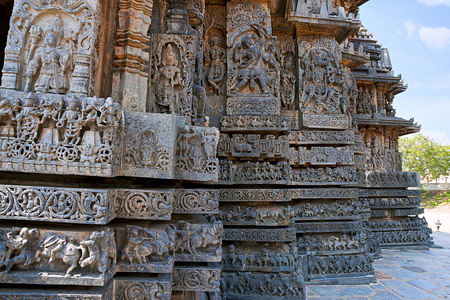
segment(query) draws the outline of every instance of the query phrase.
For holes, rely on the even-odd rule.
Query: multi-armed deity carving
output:
[[[91,81],[94,60],[96,56],[95,45],[97,37],[95,15],[95,10],[85,0],[66,1],[58,0],[52,1],[22,0],[15,7],[13,12],[6,50],[7,57],[3,71],[2,86],[6,88],[43,93],[65,94],[69,92],[87,95],[92,90]]]
[[[42,282],[57,277],[66,278],[70,281],[59,280],[58,284],[85,284],[89,279],[91,284],[96,285],[103,284],[107,273],[111,273],[116,263],[116,254],[114,234],[110,228],[100,231],[95,231],[91,233],[81,232],[67,232],[59,231],[55,232],[33,228],[16,228],[3,229],[1,241],[4,251],[0,265],[5,267],[4,280],[14,280],[16,273],[25,270],[30,270],[41,273],[33,279],[35,283]],[[70,277],[79,278],[79,280],[70,280]]]
[[[195,116],[193,105],[193,99],[194,77],[197,43],[196,36],[192,35],[178,35],[154,34],[152,38],[151,83],[153,92],[149,95],[150,101],[148,109],[153,112],[168,113],[175,113],[186,116]]]
[[[48,171],[53,173],[72,174],[85,173],[83,169],[73,168],[67,168],[67,163],[72,163],[81,166],[88,166],[98,163],[112,165],[119,141],[117,132],[121,127],[122,112],[119,105],[111,99],[85,98],[81,100],[72,95],[67,101],[60,97],[42,95],[38,96],[32,93],[27,94],[24,99],[14,98],[8,93],[2,95],[0,114],[2,133],[1,159],[4,163],[11,162],[14,170],[29,172],[35,172],[37,167],[25,168],[17,163],[26,161],[31,162],[38,162],[41,166],[57,160],[60,167]],[[111,168],[102,175],[112,176]],[[90,173],[97,174],[95,168]]]
[[[300,108],[304,114],[347,114],[349,105],[349,98],[354,98],[357,93],[355,81],[351,72],[347,72],[345,67],[341,64],[341,54],[339,45],[332,39],[323,37],[321,38],[314,36],[305,36],[299,41],[300,77]]]
[[[232,98],[228,99],[227,108],[229,114],[260,114],[261,109],[272,114],[279,114],[280,104],[279,99],[275,99],[279,94],[280,77],[279,52],[276,37],[272,36],[269,11],[266,5],[253,3],[229,3],[227,7],[228,11],[227,20],[228,71],[227,84],[227,95]]]

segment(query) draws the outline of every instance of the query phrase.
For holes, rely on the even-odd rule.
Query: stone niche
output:
[[[102,53],[98,53],[98,43],[101,31],[99,21],[104,13],[101,9],[100,1],[84,0],[65,1],[61,0],[48,1],[40,0],[23,0],[16,1],[11,18],[7,44],[5,50],[5,61],[3,69],[2,88],[20,91],[41,93],[91,95],[94,89],[94,80],[96,69],[101,69],[95,65]]]

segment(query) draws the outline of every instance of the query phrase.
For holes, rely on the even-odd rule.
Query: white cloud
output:
[[[442,145],[450,145],[450,139],[449,135],[445,132],[438,130],[428,130],[422,129],[420,133],[425,136],[429,137],[436,142]]]
[[[413,35],[416,29],[416,27],[412,21],[411,20],[407,20],[404,25],[407,32],[408,39],[412,39],[413,37]]]
[[[421,39],[428,47],[433,48],[440,50],[441,50],[445,47],[450,45],[450,29],[446,27],[430,28],[432,27],[421,27],[419,31],[419,34]]]
[[[419,3],[422,3],[429,6],[444,5],[450,6],[450,0],[418,0]]]

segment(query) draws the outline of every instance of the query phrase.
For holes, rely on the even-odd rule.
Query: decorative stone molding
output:
[[[221,118],[221,131],[224,132],[240,131],[253,132],[270,132],[285,131],[289,130],[289,121],[287,117],[279,116],[253,116],[248,115],[244,116],[226,116]]]
[[[258,134],[233,134],[231,137],[226,134],[221,134],[218,149],[218,156],[222,157],[243,158],[287,158],[289,154],[289,145],[285,136],[276,137],[270,134],[265,136]]]
[[[339,131],[333,131],[304,130],[300,131],[290,131],[288,139],[291,145],[308,145],[321,144],[319,145],[330,144],[334,145],[337,144],[354,144],[354,138],[355,134],[353,130]]]
[[[287,250],[272,248],[265,248],[255,247],[251,250],[241,246],[231,244],[226,248],[229,250],[224,252],[222,262],[224,271],[240,271],[263,272],[294,272],[298,255],[297,248],[293,243]]]
[[[290,163],[294,165],[310,165],[314,166],[327,165],[354,165],[354,152],[348,147],[311,147],[311,149],[307,149],[306,147],[299,147],[295,149],[295,148],[290,147]]]
[[[240,208],[242,207],[231,204],[221,206],[221,212],[219,216],[225,226],[234,226],[238,225],[243,226],[286,226],[290,224],[291,218],[295,216],[295,210],[290,206],[269,206],[265,205],[251,206],[246,206],[246,208]]]
[[[0,212],[0,219],[13,220],[22,220],[69,223],[75,223],[105,225],[115,217],[115,204],[116,194],[114,190],[79,189],[27,186],[23,186],[1,185],[0,190],[1,205]]]
[[[355,255],[344,255],[326,256],[322,257],[318,256],[307,256],[308,273],[311,278],[322,278],[327,277],[323,275],[342,275],[362,273],[372,273],[373,269],[371,259],[365,254],[359,254]]]
[[[381,197],[385,198],[394,197],[417,197],[421,195],[421,191],[418,189],[359,189],[359,196],[362,197]]]
[[[223,273],[224,282],[226,297],[244,299],[287,299],[300,300],[305,299],[305,287],[303,274],[299,273],[295,273],[292,275],[286,275],[282,273],[258,273],[241,272],[237,273]]]
[[[350,128],[350,123],[347,115],[314,115],[304,114],[302,119],[301,126],[309,129],[334,129],[338,130],[346,129]]]
[[[173,210],[173,213],[180,214],[215,214],[219,213],[219,192],[216,190],[202,190],[180,189],[175,189],[174,192],[175,202]]]
[[[170,299],[172,290],[170,278],[167,276],[161,276],[161,275],[155,278],[141,277],[143,278],[135,277],[132,278],[128,277],[114,277],[114,299],[120,300],[143,299]]]
[[[221,271],[220,268],[204,267],[184,267],[180,266],[175,268],[173,272],[172,287],[173,290],[186,291],[220,291],[220,275]]]
[[[295,223],[295,227],[298,233],[312,233],[333,232],[349,232],[358,231],[361,227],[361,221],[342,221],[340,222],[313,222]]]
[[[271,229],[241,229],[225,228],[224,233],[223,240],[230,241],[249,241],[272,242],[288,242],[296,240],[295,229],[291,228]]]
[[[117,190],[117,204],[116,213],[118,218],[133,219],[158,220],[170,220],[174,204],[174,194],[172,190]]]
[[[420,187],[420,176],[418,173],[406,172],[373,172],[368,174],[367,179],[369,187],[396,188]]]
[[[30,300],[40,300],[44,299],[49,300],[58,300],[62,299],[69,300],[108,300],[113,298],[114,291],[112,283],[108,283],[103,287],[92,287],[80,289],[74,288],[69,290],[65,288],[58,289],[38,288],[40,287],[32,288],[21,288],[19,292],[17,289],[3,288],[0,289],[0,298],[4,300],[21,300],[25,299]]]
[[[346,184],[353,185],[357,183],[356,172],[353,167],[327,167],[325,168],[310,168],[294,169],[292,175],[292,180],[294,185],[321,185],[325,184],[330,185],[341,185]]]
[[[291,191],[293,199],[353,199],[358,198],[358,189],[350,188],[303,188],[299,189],[292,189]]]

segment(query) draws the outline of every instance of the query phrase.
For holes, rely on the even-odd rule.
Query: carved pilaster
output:
[[[146,105],[148,78],[148,72],[149,54],[147,50],[147,44],[149,40],[148,31],[151,21],[151,16],[153,5],[153,0],[136,0],[130,1],[120,0],[118,7],[118,26],[116,36],[114,60],[114,72],[113,95],[115,99],[121,103],[125,110],[130,111],[144,112],[146,109]]]

